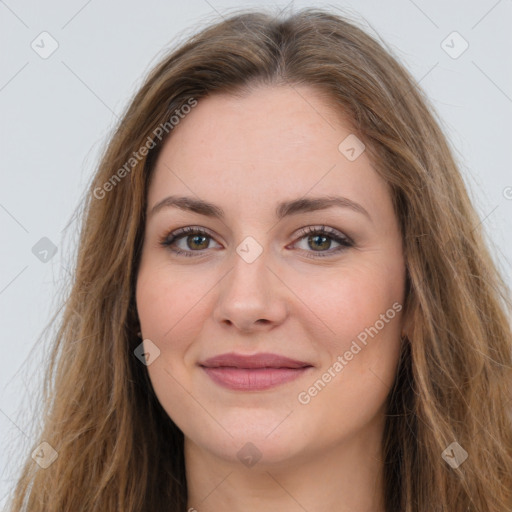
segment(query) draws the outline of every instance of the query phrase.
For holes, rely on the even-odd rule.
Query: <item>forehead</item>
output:
[[[148,198],[149,207],[168,193],[195,194],[202,198],[227,204],[234,199],[250,208],[266,203],[273,204],[278,200],[303,196],[310,191],[316,195],[322,194],[343,193],[361,203],[382,200],[388,193],[386,185],[374,170],[365,151],[352,162],[340,149],[340,143],[354,136],[351,123],[321,91],[309,86],[280,86],[276,87],[259,87],[241,96],[217,94],[199,100],[197,106],[174,127],[157,160]]]

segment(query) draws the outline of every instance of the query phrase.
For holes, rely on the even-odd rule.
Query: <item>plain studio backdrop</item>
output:
[[[58,306],[59,291],[68,278],[75,252],[77,225],[71,216],[95,168],[102,147],[130,98],[141,84],[144,76],[169,47],[211,22],[228,15],[233,8],[266,6],[293,11],[303,7],[332,7],[363,25],[371,35],[384,41],[425,90],[439,114],[485,228],[495,256],[510,287],[512,263],[512,168],[511,164],[512,120],[512,0],[491,0],[418,0],[311,2],[217,0],[159,1],[83,0],[39,2],[33,1],[0,0],[0,36],[1,40],[0,95],[1,156],[0,221],[2,240],[0,252],[0,309],[1,313],[0,402],[0,506],[4,505],[22,460],[42,442],[33,436],[31,414],[39,387],[46,340],[41,333]]]

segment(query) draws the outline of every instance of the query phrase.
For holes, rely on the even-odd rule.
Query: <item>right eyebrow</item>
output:
[[[187,211],[191,211],[205,216],[223,219],[225,218],[225,213],[221,208],[206,201],[190,197],[180,196],[168,196],[153,206],[149,214],[149,218],[164,208],[171,207],[175,207]]]

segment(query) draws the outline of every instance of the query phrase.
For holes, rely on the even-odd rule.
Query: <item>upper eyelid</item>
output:
[[[176,239],[185,237],[198,232],[198,233],[207,235],[214,240],[217,237],[211,231],[206,228],[198,226],[187,226],[185,227],[176,229],[169,232],[165,237],[165,239],[175,238]]]
[[[329,226],[323,225],[311,225],[313,226],[308,226],[301,228],[296,232],[295,236],[300,235],[301,237],[305,236],[309,233],[324,232],[332,236],[336,236],[346,240],[352,242],[351,237],[347,235],[343,232],[335,228]]]

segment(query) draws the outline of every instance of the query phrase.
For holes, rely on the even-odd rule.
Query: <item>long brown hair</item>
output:
[[[510,294],[489,252],[482,228],[433,108],[410,75],[393,56],[353,21],[321,9],[306,9],[284,17],[261,11],[241,11],[196,33],[165,57],[151,72],[131,102],[107,146],[83,205],[83,220],[73,281],[48,363],[40,440],[48,442],[58,453],[58,458],[44,470],[28,456],[11,501],[12,512],[88,512],[185,511],[187,500],[182,434],[160,405],[151,386],[146,368],[133,354],[139,343],[134,291],[144,232],[147,187],[158,151],[172,131],[168,121],[173,113],[210,94],[239,92],[256,85],[309,84],[324,92],[333,106],[349,116],[360,139],[364,141],[377,171],[390,184],[395,211],[402,231],[407,274],[406,309],[410,321],[402,350],[394,388],[390,391],[383,444],[386,512],[504,512],[512,510],[512,443],[511,406],[512,337],[508,314],[512,311]],[[441,455],[449,447],[467,451],[468,458],[456,468]],[[162,137],[154,130],[167,124]],[[149,141],[156,147],[140,151]]]

